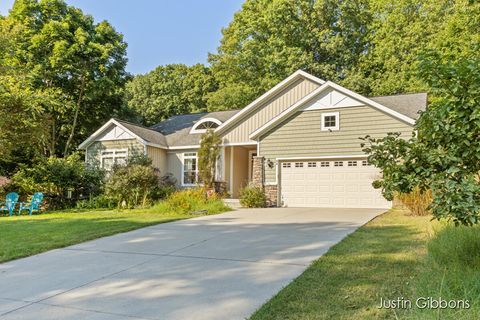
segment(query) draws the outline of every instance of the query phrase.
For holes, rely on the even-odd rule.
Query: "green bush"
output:
[[[155,207],[161,212],[172,213],[190,214],[196,212],[194,211],[206,210],[210,213],[217,213],[230,210],[223,202],[219,196],[215,194],[208,196],[206,190],[203,188],[195,188],[191,189],[186,189],[173,193]]]
[[[76,206],[77,209],[110,209],[114,208],[117,204],[117,202],[113,199],[112,198],[105,195],[97,195],[99,196],[90,197],[90,198],[77,201]]]
[[[252,208],[261,208],[266,206],[266,197],[264,192],[261,187],[252,186],[248,186],[240,190],[240,203],[243,207]]]
[[[41,160],[33,166],[21,166],[17,172],[12,177],[8,190],[16,191],[24,197],[31,195],[36,192],[43,192],[45,195],[45,201],[48,205],[49,210],[74,206],[77,200],[90,196],[95,196],[99,194],[103,191],[104,179],[104,172],[96,168],[86,167],[77,153],[66,158],[58,158],[52,157]]]

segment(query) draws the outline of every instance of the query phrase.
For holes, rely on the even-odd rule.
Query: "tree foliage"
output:
[[[24,83],[15,83],[16,87],[21,87],[26,95],[49,97],[39,103],[43,117],[42,126],[48,129],[48,134],[42,141],[42,146],[46,155],[68,155],[77,144],[114,113],[120,111],[122,104],[122,88],[128,76],[125,71],[126,59],[126,45],[121,34],[117,33],[107,21],[95,23],[92,17],[83,13],[80,9],[68,5],[62,0],[16,0],[12,9],[1,25],[1,34],[16,32],[10,43],[11,50],[0,51],[0,59],[9,69],[20,70],[25,74]],[[9,110],[11,104],[1,104],[0,108]]]
[[[202,135],[200,143],[200,147],[198,151],[198,162],[199,178],[202,183],[208,188],[212,188],[214,184],[216,168],[216,163],[220,153],[220,149],[221,139],[213,130],[209,129]]]
[[[151,125],[163,120],[173,115],[207,111],[207,103],[206,105],[207,94],[218,88],[209,68],[199,64],[190,67],[182,64],[169,64],[171,65],[161,66],[146,74],[134,77],[126,86],[126,98],[128,106],[137,112],[140,116],[143,123],[147,125]]]

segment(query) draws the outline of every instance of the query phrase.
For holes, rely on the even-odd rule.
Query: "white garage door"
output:
[[[281,163],[281,199],[284,206],[293,207],[330,207],[353,208],[391,208],[391,202],[385,200],[382,196],[380,190],[372,188],[372,182],[378,178],[380,173],[378,169],[368,164],[366,160],[312,161],[294,161]]]

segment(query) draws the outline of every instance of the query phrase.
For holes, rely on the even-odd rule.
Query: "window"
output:
[[[282,167],[285,168],[290,168],[291,167],[291,163],[284,162],[283,164],[282,162]]]
[[[312,168],[313,167],[317,167],[317,163],[315,162],[308,162],[308,167]]]
[[[362,162],[362,166],[369,166],[369,164],[367,160],[363,160]]]
[[[203,133],[207,131],[207,129],[214,129],[218,127],[223,123],[217,119],[213,118],[205,118],[198,121],[197,122],[192,128],[190,132],[191,133]]]
[[[335,161],[334,164],[335,167],[342,167],[343,165],[343,161]]]
[[[198,153],[194,152],[183,153],[183,178],[182,185],[187,186],[191,185],[195,185],[198,181],[198,175],[197,158],[197,154]]]
[[[350,167],[357,166],[357,161],[348,161],[348,166]]]
[[[330,113],[322,113],[321,118],[321,130],[324,131],[332,131],[339,130],[339,112],[334,112]]]
[[[128,153],[128,149],[106,149],[101,152],[101,166],[104,170],[108,171],[112,170],[114,165],[125,165],[127,162]]]
[[[296,168],[303,168],[304,165],[303,162],[296,162],[295,165]]]
[[[320,164],[321,167],[328,167],[330,166],[330,162],[326,161],[321,161]]]

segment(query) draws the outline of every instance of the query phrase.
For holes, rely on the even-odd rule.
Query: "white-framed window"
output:
[[[321,167],[328,167],[330,166],[330,162],[328,161],[321,161],[320,164]]]
[[[295,165],[296,168],[303,168],[304,165],[303,162],[296,162]]]
[[[357,166],[357,161],[348,161],[348,166],[350,167]]]
[[[183,154],[182,177],[182,185],[185,186],[192,186],[197,184],[198,180],[198,162],[197,153],[195,152],[185,152]]]
[[[311,168],[313,167],[317,167],[317,163],[315,162],[308,162],[308,165],[307,166]]]
[[[343,165],[343,161],[335,161],[334,164],[335,167],[342,167]]]
[[[215,129],[223,123],[219,120],[214,118],[206,118],[199,120],[192,128],[190,132],[191,133],[204,133],[209,129]]]
[[[112,170],[114,165],[124,165],[127,163],[128,155],[128,150],[129,149],[126,148],[122,149],[106,149],[101,151],[101,158],[100,160],[101,168],[107,171],[111,171]]]
[[[282,163],[282,167],[285,168],[291,168],[291,163],[287,162],[283,162],[285,163]]]
[[[339,112],[331,112],[329,113],[322,113],[321,116],[321,130],[324,131],[334,131],[339,130],[339,120],[340,122],[339,116]]]

